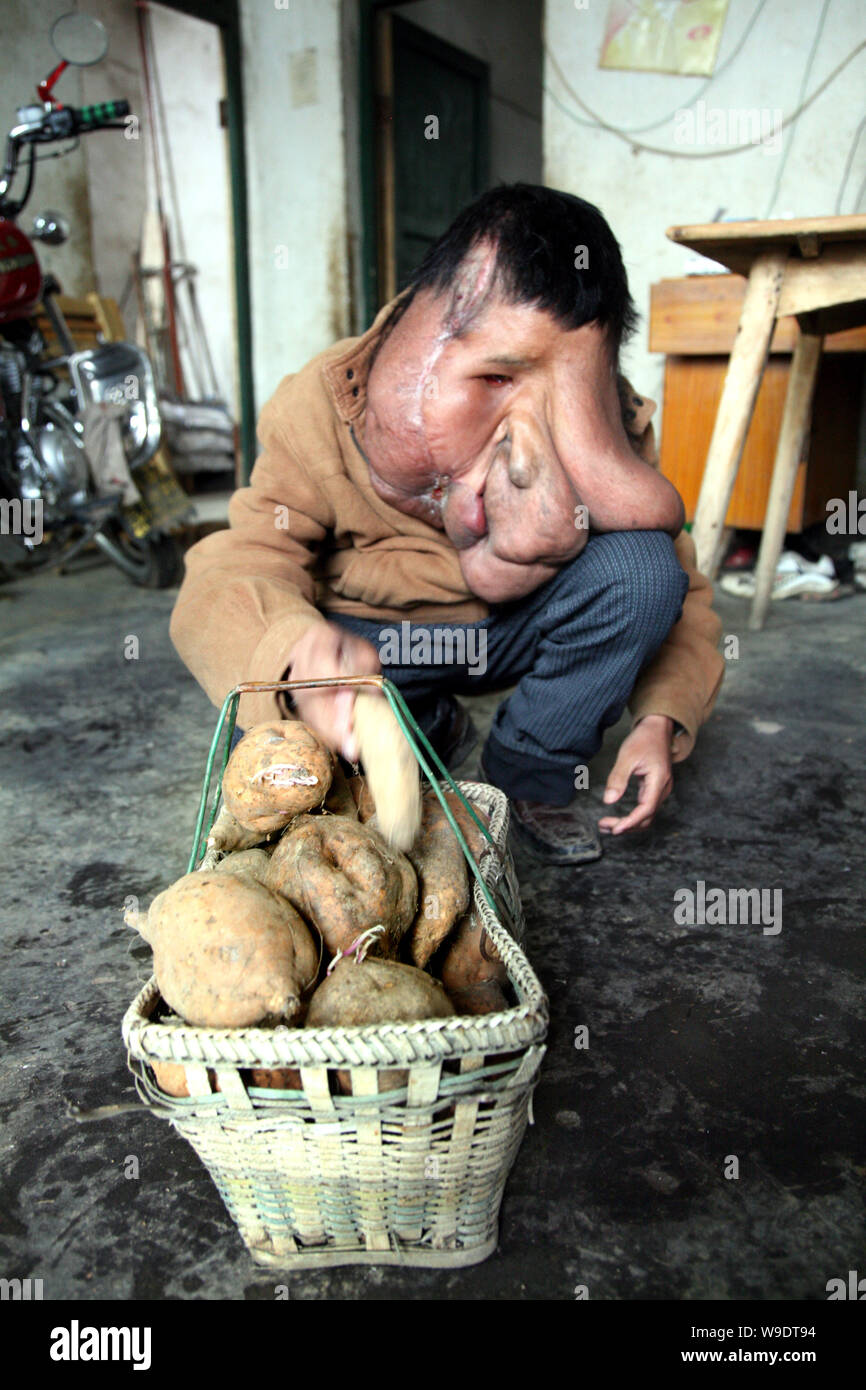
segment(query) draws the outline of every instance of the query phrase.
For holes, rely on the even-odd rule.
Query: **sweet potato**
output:
[[[163,1062],[152,1062],[152,1066],[158,1086],[167,1094],[177,1097],[189,1096],[184,1067],[180,1064]]]
[[[462,918],[446,946],[438,973],[446,990],[451,994],[490,980],[503,984],[507,981],[507,973],[496,948],[475,913],[470,913]]]
[[[250,1072],[250,1085],[261,1088],[283,1090],[302,1090],[300,1071],[294,1068],[252,1068]]]
[[[404,963],[367,957],[359,962],[351,958],[342,958],[313,994],[306,1018],[307,1028],[364,1026],[392,1021],[406,1021],[451,1016],[455,1011],[442,985],[428,974]]]
[[[331,753],[306,725],[297,720],[276,720],[259,725],[244,736],[232,752],[223,779],[223,796],[228,810],[245,829],[265,833],[283,828],[295,816],[310,810],[324,801],[332,781],[334,762]]]
[[[490,842],[479,828],[456,794],[446,787],[442,792],[474,858],[478,862],[483,852],[490,847]],[[433,789],[428,789],[424,795],[424,802],[433,804],[444,817],[441,805]],[[489,819],[483,810],[478,807],[473,806],[474,811],[485,825],[489,823]]]
[[[357,818],[363,823],[368,821],[375,813],[375,804],[366,778],[362,773],[347,780],[357,811]]]
[[[159,1088],[166,1093],[175,1097],[189,1097],[188,1085],[184,1066],[180,1063],[155,1061],[151,1063]],[[209,1068],[207,1074],[212,1091],[220,1089],[215,1072]]]
[[[240,1074],[247,1079],[249,1085],[263,1089],[294,1090],[302,1090],[300,1071],[292,1068],[278,1069],[254,1068]],[[177,1097],[189,1097],[189,1091],[184,1066],[178,1063],[162,1062],[152,1062],[152,1066],[160,1089],[170,1095]],[[207,1075],[212,1091],[217,1093],[221,1089],[214,1070],[208,1068]]]
[[[262,1069],[252,1068],[249,1072],[240,1074],[246,1077],[248,1084],[262,1089],[295,1090],[302,1090],[300,1074],[298,1070],[290,1068],[282,1069]],[[189,1091],[184,1066],[178,1063],[166,1062],[152,1062],[152,1066],[160,1089],[166,1093],[175,1097],[189,1097]],[[212,1091],[217,1092],[221,1089],[214,1070],[208,1068],[207,1075]]]
[[[207,847],[227,854],[234,851],[243,851],[259,844],[265,839],[262,831],[245,829],[223,803],[215,820],[207,839]]]
[[[295,1020],[301,1012],[303,995],[317,976],[319,953],[308,928],[288,902],[249,876],[198,870],[183,877],[154,899],[147,917],[126,914],[128,923],[136,925],[153,947],[155,976],[167,1005],[189,1024],[213,1027],[243,1027]]]
[[[419,899],[419,882],[414,868],[408,857],[396,851],[388,850],[393,855],[401,879],[399,924],[401,941],[417,914]],[[367,828],[376,831],[375,819],[371,818]]]
[[[374,803],[381,834],[390,845],[401,851],[408,851],[416,836],[421,824],[421,795],[419,769],[414,754],[387,701],[380,695],[362,690],[355,699],[353,714],[353,726],[358,739],[362,761]]]
[[[372,948],[376,955],[393,956],[417,909],[417,883],[410,864],[371,828],[340,816],[299,816],[282,837],[270,859],[268,885],[289,900],[300,913],[320,931],[330,954],[348,949],[363,932],[381,923],[387,931]]]
[[[470,890],[466,859],[441,806],[436,798],[424,797],[421,830],[407,856],[417,875],[419,909],[403,947],[403,953],[417,967],[424,968],[459,917],[466,913],[470,904]],[[375,817],[369,824],[378,824]]]
[[[449,997],[458,1015],[483,1015],[507,1010],[509,1006],[499,981],[491,978],[449,992]]]
[[[339,763],[337,761],[330,789],[324,803],[324,810],[335,815],[341,815],[353,820],[359,820],[357,805],[350,789],[349,781],[346,777]]]
[[[270,855],[261,849],[251,848],[230,853],[216,865],[213,871],[217,873],[247,876],[262,884],[266,884],[270,860]]]
[[[306,1020],[306,1027],[345,1027],[453,1016],[455,1009],[439,982],[415,967],[388,960],[368,959],[358,962],[348,957],[340,960],[312,997]],[[380,1092],[399,1088],[407,1084],[408,1072],[404,1069],[384,1069],[379,1071],[378,1088]],[[342,1068],[337,1074],[338,1083],[344,1092],[351,1093],[351,1072]]]

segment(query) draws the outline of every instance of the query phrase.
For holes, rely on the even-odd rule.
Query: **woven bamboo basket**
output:
[[[123,1018],[123,1035],[140,1099],[190,1142],[211,1175],[255,1262],[288,1270],[363,1263],[437,1267],[465,1266],[482,1261],[497,1247],[499,1210],[505,1184],[531,1114],[531,1098],[543,1055],[547,1024],[546,997],[519,943],[523,920],[515,873],[507,847],[508,802],[497,788],[447,779],[471,806],[490,817],[490,841],[477,863],[472,907],[507,969],[514,1005],[501,1013],[359,1027],[213,1029],[189,1025],[170,1014],[151,978]],[[155,1062],[177,1063],[184,1069],[189,1097],[175,1098],[160,1090],[152,1069]],[[276,1090],[253,1086],[250,1073],[255,1069],[297,1069],[302,1089]],[[379,1093],[378,1074],[396,1067],[406,1074],[404,1087]],[[350,1072],[353,1094],[340,1094],[333,1072]],[[218,858],[210,850],[196,867],[211,868]]]

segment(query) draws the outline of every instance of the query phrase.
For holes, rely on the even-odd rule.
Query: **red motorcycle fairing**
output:
[[[42,294],[42,274],[32,243],[16,225],[7,219],[0,218],[0,323],[9,322],[32,314],[40,302]]]

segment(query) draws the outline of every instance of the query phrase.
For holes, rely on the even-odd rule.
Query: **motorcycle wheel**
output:
[[[183,550],[177,539],[172,535],[156,534],[140,539],[130,536],[120,523],[110,522],[93,538],[102,551],[136,586],[157,589],[173,587],[179,583],[183,573]]]

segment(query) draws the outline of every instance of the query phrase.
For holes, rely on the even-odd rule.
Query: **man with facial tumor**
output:
[[[618,245],[599,210],[575,196],[542,187],[515,185],[490,190],[464,211],[428,253],[412,282],[360,338],[342,341],[281,382],[259,418],[260,453],[249,481],[230,501],[230,526],[193,546],[170,626],[176,649],[216,705],[236,683],[383,673],[400,688],[418,722],[447,762],[466,752],[472,723],[455,696],[513,688],[498,708],[480,758],[482,775],[510,796],[516,828],[539,858],[566,865],[594,860],[601,852],[598,832],[620,834],[647,827],[672,787],[672,763],[687,756],[718,692],[723,668],[709,582],[697,572],[680,496],[656,468],[649,404],[618,373],[620,347],[637,322]],[[350,762],[359,756],[352,725],[353,688],[244,695],[237,720],[242,727],[295,713]],[[607,780],[603,801],[613,807],[634,777],[638,801],[631,813],[594,818],[587,808],[584,769],[628,704],[634,721]],[[468,640],[440,644],[451,659],[430,664],[430,636],[443,630]],[[473,666],[454,657],[481,649],[485,660]]]

